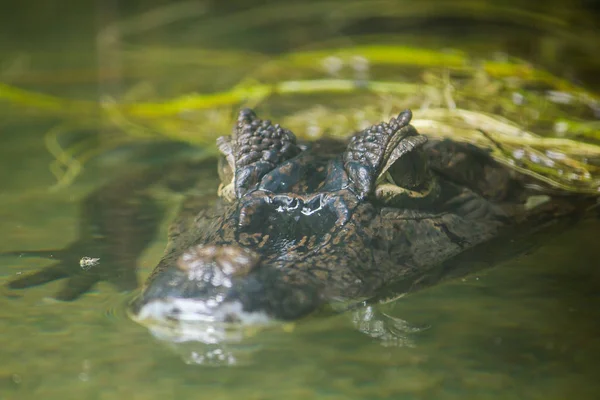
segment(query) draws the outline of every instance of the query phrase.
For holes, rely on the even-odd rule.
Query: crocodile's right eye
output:
[[[235,161],[233,150],[232,141],[230,136],[224,136],[217,139],[217,146],[221,154],[218,160],[218,174],[220,179],[220,183],[218,189],[218,195],[228,201],[234,201],[235,199],[234,181]]]
[[[277,124],[273,124],[268,120],[260,120],[254,112],[248,109],[244,109],[239,112],[237,123],[232,136],[225,136],[217,139],[217,145],[224,158],[219,165],[219,172],[221,179],[221,185],[219,189],[219,194],[230,201],[240,198],[259,183],[264,176],[285,161],[297,155],[302,149],[297,145],[295,134]]]
[[[220,180],[218,191],[218,195],[228,201],[235,201],[234,184],[234,176],[233,171],[225,156],[220,156],[218,162],[218,173]]]

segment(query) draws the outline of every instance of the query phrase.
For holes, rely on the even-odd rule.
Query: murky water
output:
[[[267,332],[252,339],[252,353],[237,367],[212,367],[185,364],[176,352],[153,339],[149,333],[126,318],[123,308],[131,296],[103,283],[75,302],[58,302],[50,299],[63,283],[59,281],[23,291],[8,291],[3,285],[18,275],[47,265],[49,260],[14,257],[0,257],[0,395],[0,399],[157,399],[180,398],[209,399],[556,399],[596,399],[600,397],[600,334],[600,279],[598,238],[600,221],[592,215],[575,226],[544,236],[527,252],[490,265],[472,264],[477,273],[420,291],[375,310],[388,315],[398,324],[397,336],[383,340],[372,337],[377,331],[376,321],[369,325],[369,309],[323,319],[316,318]],[[61,248],[76,238],[78,201],[102,181],[107,181],[133,166],[150,162],[148,157],[135,157],[135,147],[113,152],[92,163],[71,187],[53,192],[47,189],[56,182],[47,165],[53,160],[45,148],[41,134],[54,124],[47,120],[7,118],[1,125],[3,145],[0,149],[0,252],[20,249]],[[146,277],[162,253],[166,236],[166,220],[161,232],[139,261],[139,276]],[[64,94],[83,94],[91,99],[98,94],[85,85],[64,86],[30,82],[28,86]],[[286,29],[288,42],[301,42],[311,37],[301,25]],[[223,42],[242,33],[218,36]],[[46,39],[57,47],[60,36]],[[89,60],[94,56],[84,50],[80,56]],[[83,29],[78,24],[60,29]],[[227,78],[215,84],[227,86]],[[167,40],[159,34],[154,40]],[[101,90],[119,90],[112,86]]]

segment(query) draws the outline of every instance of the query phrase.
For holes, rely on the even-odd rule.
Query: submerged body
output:
[[[521,179],[477,148],[448,141],[428,141],[410,125],[411,112],[406,110],[387,123],[375,125],[342,142],[323,140],[302,146],[290,131],[258,118],[251,110],[242,110],[232,136],[219,138],[218,144],[222,154],[218,178],[203,180],[217,191],[217,179],[221,181],[218,193],[190,196],[172,227],[167,250],[131,307],[132,318],[172,341],[202,340],[197,327],[218,324],[257,325],[279,320],[294,320],[331,307],[339,309],[399,293],[427,277],[440,264],[515,227],[534,228],[578,210],[578,199],[547,196],[528,190]],[[87,290],[95,281],[104,279],[135,284],[134,262],[155,231],[157,211],[140,180],[133,179],[119,185],[128,188],[137,201],[126,201],[104,189],[87,200],[89,216],[82,226],[82,238],[63,252],[65,262],[11,283],[13,288],[26,287],[72,274],[60,298],[70,299]],[[99,266],[88,271],[74,270],[70,263],[83,257],[92,242],[101,250]],[[194,183],[170,171],[171,186]],[[94,238],[89,226],[107,228],[102,239]],[[155,173],[149,181],[164,179],[165,173]],[[126,229],[110,228],[125,222]],[[135,232],[136,224],[145,228]],[[115,209],[122,213],[106,212]]]

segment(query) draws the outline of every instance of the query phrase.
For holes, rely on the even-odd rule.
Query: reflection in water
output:
[[[146,327],[162,346],[166,346],[181,357],[185,363],[207,366],[244,366],[253,364],[260,356],[261,351],[277,349],[274,339],[280,347],[283,342],[291,345],[293,338],[285,334],[293,329],[294,324],[273,323],[268,326],[245,326],[228,323],[179,323],[170,325],[163,323],[153,323],[147,320],[140,321],[133,315],[129,315],[134,321]],[[429,326],[418,327],[398,317],[385,312],[381,308],[390,308],[383,305],[367,305],[342,314],[349,319],[353,327],[363,334],[375,340],[376,344],[386,347],[405,347],[412,348],[416,346],[415,335],[429,328]]]
[[[376,306],[370,305],[353,311],[351,316],[354,326],[361,332],[379,341],[385,347],[391,346],[400,347],[414,347],[415,344],[410,335],[419,332],[427,328],[412,327],[410,323],[398,317],[393,316],[377,309]]]
[[[191,364],[207,366],[237,366],[251,364],[253,355],[264,346],[264,337],[268,337],[267,331],[286,326],[276,322],[260,325],[246,325],[234,323],[211,321],[163,319],[159,320],[144,317],[128,308],[128,315],[132,320],[148,329],[152,336],[157,339],[160,344],[169,348],[181,357],[186,364]]]
[[[252,358],[259,349],[259,347],[244,343],[236,344],[224,342],[211,344],[192,341],[178,343],[168,342],[162,342],[182,358],[181,359],[188,365],[196,365],[216,367],[231,366],[246,366],[252,364]]]

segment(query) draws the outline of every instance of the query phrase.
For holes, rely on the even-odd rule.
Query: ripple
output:
[[[104,315],[111,321],[117,322],[124,321],[129,321],[130,319],[127,312],[129,305],[138,294],[136,290],[133,292],[127,293],[117,296],[111,296],[106,298],[106,303],[104,307]]]

